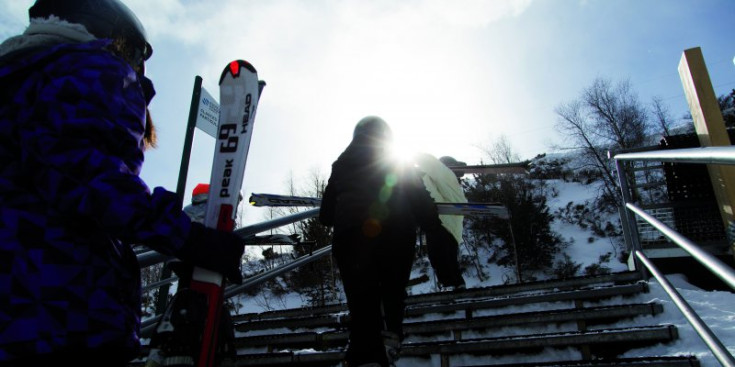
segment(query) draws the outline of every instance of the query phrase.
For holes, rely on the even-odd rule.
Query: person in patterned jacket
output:
[[[350,314],[350,335],[345,358],[349,367],[394,365],[403,337],[403,321],[407,286],[415,253],[418,228],[433,234],[442,228],[435,205],[414,167],[404,165],[392,158],[389,152],[392,136],[389,126],[380,117],[368,116],[359,121],[355,128],[352,141],[332,165],[332,171],[322,197],[319,217],[321,224],[334,227],[333,252],[342,280]],[[431,239],[441,239],[439,235]]]
[[[31,21],[24,33],[0,43],[0,226],[0,366],[124,366],[140,353],[141,286],[140,271],[132,245],[145,245],[157,251],[221,273],[231,282],[242,282],[240,267],[244,241],[232,233],[217,231],[189,221],[176,194],[159,187],[152,190],[139,178],[145,150],[155,144],[153,125],[146,108],[154,93],[152,83],[144,76],[144,62],[152,53],[142,26],[133,13],[119,0],[37,0],[29,10]]]

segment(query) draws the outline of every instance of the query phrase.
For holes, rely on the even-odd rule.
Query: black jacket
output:
[[[356,135],[352,142],[332,165],[332,172],[323,195],[319,219],[322,224],[334,227],[335,234],[362,228],[364,235],[373,236],[388,229],[392,233],[401,234],[415,233],[418,226],[427,231],[435,230],[441,225],[438,217],[437,210],[428,192],[425,188],[415,168],[399,164],[387,154],[382,143],[365,135]]]

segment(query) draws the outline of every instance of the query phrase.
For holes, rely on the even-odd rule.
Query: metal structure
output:
[[[735,367],[735,360],[728,350],[666,278],[646,255],[641,243],[637,218],[650,225],[733,289],[735,289],[735,270],[721,261],[711,253],[679,233],[637,205],[633,197],[641,198],[633,189],[629,179],[636,176],[628,169],[634,166],[624,162],[648,162],[735,165],[735,146],[722,146],[718,147],[708,147],[650,151],[618,154],[613,155],[624,202],[621,214],[626,242],[636,269],[640,270],[647,279],[646,271],[657,280],[717,359],[724,366]]]

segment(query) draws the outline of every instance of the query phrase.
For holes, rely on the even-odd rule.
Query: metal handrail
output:
[[[229,298],[244,292],[249,288],[267,281],[275,277],[299,267],[319,259],[331,253],[331,245],[316,250],[295,260],[271,270],[254,276],[244,281],[243,284],[226,288],[224,294],[225,298]],[[316,208],[249,226],[244,227],[233,231],[245,239],[258,233],[273,229],[296,222],[315,217],[319,214],[319,208]],[[172,258],[171,256],[161,254],[153,250],[149,250],[137,254],[138,261],[141,267],[145,267],[158,264]],[[151,333],[162,316],[160,313],[155,316],[144,320],[141,324],[141,335],[146,336]],[[177,277],[170,277],[149,285],[144,288],[145,291],[159,287],[164,284],[168,284],[178,279]]]
[[[670,283],[668,280],[641,251],[635,251],[636,256],[649,270],[658,281],[669,296],[705,343],[710,349],[715,357],[724,366],[730,367],[735,365],[735,359],[723,344],[686,301]]]
[[[719,146],[715,147],[686,148],[680,149],[671,149],[652,151],[633,153],[621,153],[614,156],[614,160],[621,160],[630,161],[634,160],[645,161],[652,161],[684,163],[721,164],[726,164],[728,165],[735,164],[735,146]]]
[[[319,207],[279,218],[240,228],[235,230],[234,233],[244,238],[269,230],[299,221],[311,218],[317,216],[319,212]],[[172,256],[162,254],[150,249],[137,254],[137,256],[140,267],[149,267],[173,258]]]
[[[292,270],[320,259],[325,256],[331,254],[332,246],[330,245],[318,249],[309,254],[300,257],[269,271],[261,273],[245,280],[242,284],[227,288],[224,293],[225,299],[242,293],[247,289],[276,277]]]
[[[299,221],[315,217],[319,214],[319,208],[316,208],[275,219],[237,229],[234,232],[242,237],[246,237],[269,230],[273,229]]]
[[[627,202],[626,207],[657,229],[668,238],[679,246],[726,283],[735,290],[735,271],[724,263],[691,241],[649,214],[644,212],[641,208]]]
[[[616,165],[620,187],[623,197],[625,210],[621,211],[621,216],[624,224],[623,230],[631,233],[625,233],[626,242],[630,241],[631,254],[636,258],[638,263],[644,266],[658,281],[677,307],[682,313],[722,366],[735,367],[735,359],[714,333],[707,326],[681,295],[675,289],[668,280],[646,256],[643,252],[641,247],[634,216],[636,215],[655,228],[699,262],[708,270],[728,284],[731,288],[735,289],[735,271],[691,241],[630,202],[630,195],[625,168],[621,161],[658,161],[663,162],[735,165],[735,146],[710,147],[658,150],[641,152],[616,154],[613,158]]]

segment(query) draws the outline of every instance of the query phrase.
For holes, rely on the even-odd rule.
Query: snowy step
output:
[[[593,325],[608,324],[624,319],[647,315],[654,316],[663,312],[663,305],[655,303],[647,303],[585,308],[563,309],[506,314],[462,319],[447,319],[423,322],[405,322],[404,327],[406,334],[430,334],[451,332],[455,340],[462,340],[461,332],[469,330],[485,330],[495,328],[505,328],[515,326],[523,326],[545,324],[577,323],[578,327],[588,327]]]
[[[474,311],[485,309],[541,303],[572,301],[599,300],[619,296],[629,296],[647,292],[648,288],[646,283],[637,283],[632,285],[610,286],[600,288],[596,288],[567,291],[555,291],[541,292],[524,295],[507,296],[500,298],[495,298],[480,300],[475,299],[471,300],[462,299],[457,296],[450,299],[450,303],[443,303],[428,305],[424,304],[411,306],[407,306],[405,314],[409,317],[432,313],[448,313],[462,311],[466,313],[469,318]]]
[[[524,363],[481,365],[476,364],[456,367],[619,367],[700,367],[699,361],[693,356],[663,356],[661,357],[647,357],[612,359],[602,361],[598,360],[590,361],[574,360],[558,361],[554,362]],[[274,353],[262,359],[269,359],[267,363],[257,363],[256,358],[249,360],[241,360],[237,363],[227,362],[221,367],[242,366],[267,366],[272,367],[298,365],[296,366],[344,367],[339,361],[342,355],[337,351],[317,354],[313,353],[299,354],[287,353]],[[399,367],[401,362],[399,359]]]
[[[655,315],[663,312],[663,306],[655,303],[610,306],[551,310],[507,314],[479,317],[446,318],[434,321],[416,322],[407,319],[404,325],[405,333],[426,333],[485,328],[537,323],[557,323],[574,321],[599,322],[603,320],[616,320],[643,315]],[[300,318],[274,319],[238,324],[235,330],[242,332],[258,330],[279,329],[340,328],[346,328],[351,318],[348,314],[336,314],[336,315]]]
[[[542,352],[548,348],[588,348],[593,358],[612,358],[629,349],[653,344],[670,342],[679,336],[674,325],[656,325],[651,326],[602,330],[528,335],[497,338],[477,338],[461,340],[439,341],[412,343],[404,343],[401,352],[401,358],[422,358],[427,359],[433,356],[439,356],[443,359],[462,354],[479,355],[487,357],[521,353],[533,354]],[[338,365],[343,356],[342,352],[337,348],[324,352],[315,352],[312,348],[294,352],[292,348],[285,352],[247,353],[238,354],[236,361],[230,363],[239,366],[290,366],[316,365],[325,366]],[[342,336],[345,332],[338,332],[331,336],[322,335],[317,337],[323,342],[333,340]]]
[[[655,315],[663,312],[663,308],[660,304],[650,303],[574,309],[563,309],[488,316],[465,319],[444,319],[432,321],[416,322],[404,322],[404,330],[409,340],[430,335],[447,334],[454,340],[464,340],[463,335],[494,329],[545,324],[550,325],[568,323],[574,324],[573,331],[577,331],[581,327],[585,328],[591,325],[604,323],[609,324],[624,318],[631,318],[644,315]],[[348,320],[344,319],[344,324],[336,326],[333,331],[324,332],[308,331],[299,331],[291,332],[278,329],[284,327],[284,324],[272,325],[279,333],[237,337],[237,347],[264,348],[271,350],[277,349],[308,348],[323,350],[342,346],[347,343],[348,334],[345,330]],[[247,324],[236,327],[238,331],[249,331],[254,330]]]
[[[614,273],[592,276],[575,277],[571,278],[529,282],[518,284],[514,284],[477,288],[470,288],[458,291],[450,292],[454,298],[471,298],[494,297],[504,295],[510,295],[544,290],[551,291],[559,291],[610,285],[633,284],[642,280],[639,272],[634,272],[628,271],[626,272]],[[436,303],[443,300],[447,296],[447,292],[440,292],[436,293],[429,293],[409,296],[405,303],[408,305],[418,303]]]
[[[552,289],[542,292],[511,296],[507,294],[495,294],[496,298],[488,298],[488,292],[482,288],[480,293],[471,290],[459,292],[447,292],[432,294],[431,301],[423,302],[409,302],[406,309],[406,317],[412,317],[429,313],[447,313],[463,311],[469,316],[476,310],[543,302],[579,301],[586,300],[598,300],[618,296],[630,296],[648,291],[647,283],[641,282],[640,283],[563,291]],[[347,313],[347,307],[344,303],[320,307],[312,307],[272,311],[232,316],[234,324],[247,323],[253,323],[256,329],[256,321],[270,321],[274,323],[284,322],[289,323],[288,319],[297,320],[304,320],[304,327],[313,322],[321,322],[320,318],[328,319]]]
[[[621,352],[632,347],[638,348],[646,344],[665,343],[678,339],[678,333],[676,327],[672,325],[656,325],[652,326],[559,333],[552,333],[492,338],[465,339],[460,341],[444,342],[404,343],[401,353],[402,356],[425,356],[435,354],[477,353],[498,355],[521,352],[528,353],[531,349],[554,348],[559,348],[575,346],[603,346],[597,352],[600,356],[611,357],[617,352]]]
[[[236,360],[224,360],[221,367],[242,366],[248,366],[252,367],[256,366],[283,367],[295,366],[324,367],[342,367],[342,361],[344,357],[344,352],[340,351],[332,351],[315,353],[307,352],[295,352],[286,351],[282,352],[255,354],[242,354],[237,356]]]
[[[474,365],[458,366],[456,367],[700,367],[699,361],[693,356],[664,356],[660,357],[647,357],[612,359],[602,361],[598,360],[590,361],[572,360],[552,362],[527,363],[521,364],[516,363],[510,364]],[[230,362],[223,363],[223,367],[238,366],[289,366],[293,365],[306,366],[335,367],[343,367],[339,360],[342,354],[339,352],[330,352],[318,354],[311,353],[303,354],[281,353],[275,353],[268,357],[270,360],[269,364],[261,364],[253,363],[255,360],[245,361],[241,360],[239,364]],[[280,358],[282,362],[271,363]]]
[[[693,356],[655,356],[651,357],[625,358],[605,360],[581,361],[564,361],[552,362],[500,364],[484,365],[475,365],[477,364],[456,367],[700,367],[699,361]]]

